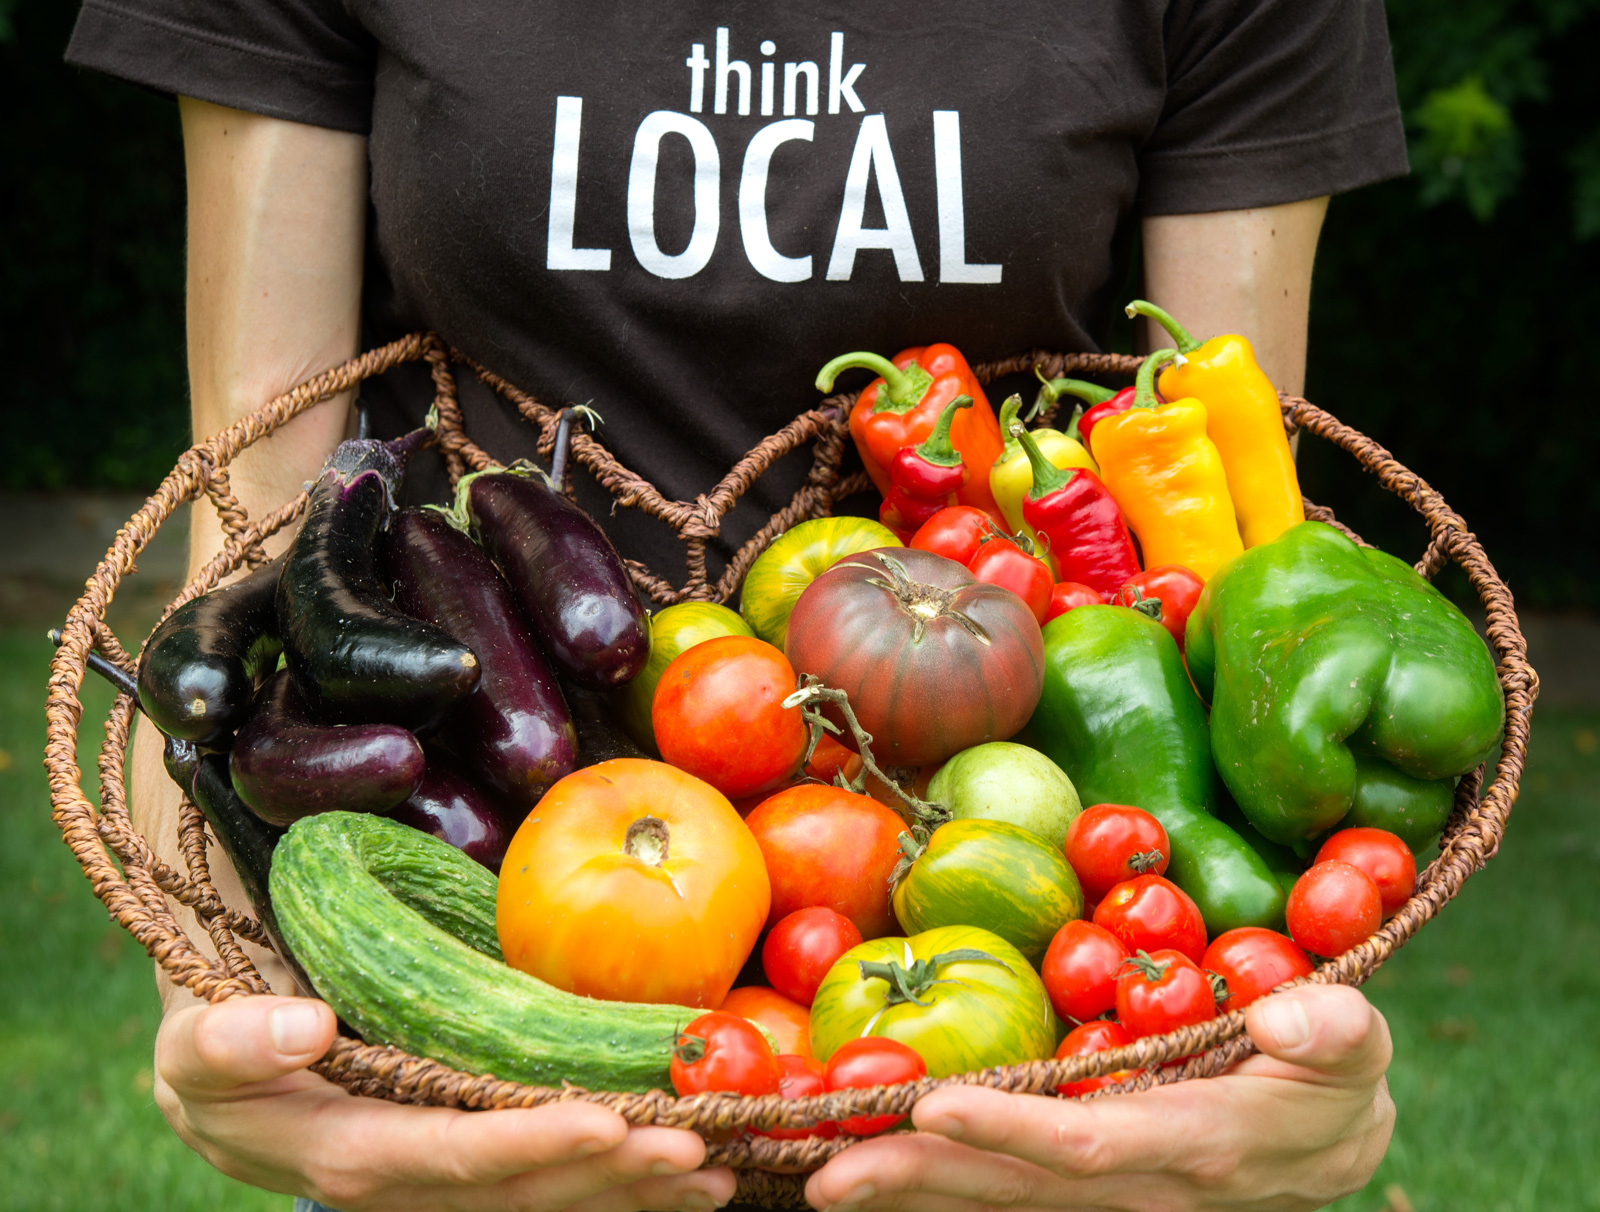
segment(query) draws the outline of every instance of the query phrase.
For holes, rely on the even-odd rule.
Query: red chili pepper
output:
[[[1090,406],[1080,414],[1074,414],[1075,433],[1069,427],[1068,436],[1076,437],[1092,452],[1092,432],[1095,425],[1104,418],[1132,409],[1137,388],[1131,386],[1116,391],[1083,381],[1069,378],[1045,380],[1036,366],[1035,372],[1042,382],[1033,412],[1037,413],[1043,407],[1056,402],[1062,394],[1072,395]]]
[[[889,466],[890,486],[880,510],[880,521],[898,534],[908,544],[921,525],[942,509],[955,503],[955,494],[969,479],[968,469],[951,441],[950,432],[956,412],[973,406],[974,402],[969,396],[959,396],[946,405],[929,435],[918,445],[904,447],[896,453]]]
[[[1130,533],[1118,507],[1097,475],[1082,468],[1062,470],[1047,461],[1023,425],[1014,422],[1012,431],[1029,457],[1034,483],[1022,502],[1025,521],[1044,539],[1063,579],[1085,584],[1107,600],[1140,571]]]
[[[817,389],[831,392],[837,374],[852,368],[870,369],[880,375],[861,392],[849,418],[850,431],[870,477],[884,496],[891,490],[889,467],[899,449],[919,443],[931,433],[944,406],[959,395],[968,395],[975,405],[955,420],[950,435],[971,475],[957,493],[958,503],[976,506],[999,517],[989,484],[989,470],[1003,446],[999,425],[983,391],[963,356],[951,345],[940,343],[901,351],[892,362],[873,353],[851,353],[832,360],[818,373]]]

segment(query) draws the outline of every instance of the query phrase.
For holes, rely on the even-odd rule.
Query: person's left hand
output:
[[[1317,1208],[1364,1185],[1385,1153],[1395,1112],[1383,1077],[1392,1051],[1386,1022],[1356,989],[1339,986],[1309,986],[1264,999],[1246,1009],[1247,1028],[1260,1051],[1225,1075],[1085,1102],[1005,1093],[976,1086],[943,1088],[919,1100],[912,1116],[919,1133],[866,1141],[838,1155],[808,1180],[805,1194],[814,1207],[832,1212],[913,1208],[920,1212],[970,1212],[998,1208],[1095,1208],[1142,1212],[1234,1208],[1299,1210]]]

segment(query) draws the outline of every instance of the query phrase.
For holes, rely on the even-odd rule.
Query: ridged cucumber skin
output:
[[[671,1047],[679,1031],[703,1011],[677,1006],[602,1001],[567,993],[500,963],[494,923],[495,879],[479,864],[439,839],[384,818],[335,810],[297,821],[277,845],[269,884],[283,934],[322,998],[369,1043],[391,1045],[462,1070],[529,1084],[637,1091],[668,1087]]]

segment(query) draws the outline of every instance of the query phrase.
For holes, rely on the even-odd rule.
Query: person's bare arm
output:
[[[1142,222],[1145,296],[1174,315],[1198,340],[1224,333],[1241,333],[1253,343],[1258,362],[1275,386],[1297,396],[1303,392],[1312,265],[1328,199],[1324,197],[1282,205],[1239,211],[1146,217]],[[1172,344],[1164,332],[1147,320],[1141,320],[1141,349],[1161,349]]]

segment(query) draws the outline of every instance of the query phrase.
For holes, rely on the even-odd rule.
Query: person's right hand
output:
[[[470,1112],[403,1105],[352,1095],[305,1069],[328,1049],[336,1030],[335,1015],[324,1002],[259,995],[175,1010],[165,1018],[156,1041],[154,1097],[178,1135],[217,1169],[244,1182],[278,1192],[309,1196],[342,1212],[382,1209],[400,1212],[581,1209],[585,1212],[624,1212],[631,1209],[707,1212],[733,1198],[735,1179],[728,1169],[700,1170],[705,1143],[692,1131],[634,1127],[606,1108],[572,1100],[538,1108]]]

